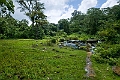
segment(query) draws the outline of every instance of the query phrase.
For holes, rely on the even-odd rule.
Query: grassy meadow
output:
[[[75,50],[68,48],[64,48],[60,49],[57,45],[47,46],[46,41],[34,40],[0,40],[0,76],[0,80],[17,80],[21,79],[30,80],[55,80],[62,79],[66,80],[75,79],[82,79],[85,73],[84,69],[85,63],[86,53],[85,51]]]
[[[86,64],[86,52],[82,50],[76,50],[69,48],[65,47],[63,48],[59,48],[59,46],[55,44],[48,46],[47,40],[41,40],[23,39],[20,39],[16,40],[0,40],[0,80],[91,80],[93,79],[86,79],[85,76],[86,72],[85,72],[84,68]],[[93,80],[120,80],[120,77],[112,73],[111,66],[110,66],[106,64],[99,64],[94,61],[93,62],[93,67],[95,71],[96,75],[96,76]]]

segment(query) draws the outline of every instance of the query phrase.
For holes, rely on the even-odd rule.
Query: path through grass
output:
[[[57,45],[49,46],[46,45],[46,40],[29,40],[24,39],[26,40],[0,40],[0,80],[120,80],[120,77],[116,75],[112,72],[112,68],[110,65],[106,64],[101,64],[94,61],[94,58],[91,58],[94,71],[95,71],[96,75],[93,79],[84,77],[86,73],[84,69],[84,68],[86,65],[86,52],[81,50],[74,50],[70,48],[59,48]]]

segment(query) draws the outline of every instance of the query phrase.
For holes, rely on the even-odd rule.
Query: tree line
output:
[[[10,15],[13,13],[14,13],[14,9],[15,5],[13,5],[13,1],[11,0],[1,0],[0,3],[0,37],[1,39],[18,38],[27,38],[38,39],[42,39],[47,36],[55,36],[65,34],[65,35],[69,35],[75,33],[79,34],[94,35],[98,37],[99,38],[112,43],[119,43],[120,39],[120,4],[116,5],[112,7],[102,8],[103,9],[97,8],[92,8],[88,9],[86,13],[82,13],[82,12],[76,10],[71,14],[72,16],[71,18],[65,19],[60,19],[58,22],[58,24],[53,23],[49,23],[47,20],[47,16],[44,13],[44,8],[45,10],[44,3],[42,3],[38,0],[16,0],[16,1],[19,5],[18,9],[22,12],[24,12],[27,17],[29,17],[29,18],[32,23],[29,27],[28,23],[29,24],[27,20],[24,19],[20,21],[15,19]]]

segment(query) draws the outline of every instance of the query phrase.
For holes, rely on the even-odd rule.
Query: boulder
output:
[[[114,73],[120,76],[120,66],[113,66],[112,69]]]

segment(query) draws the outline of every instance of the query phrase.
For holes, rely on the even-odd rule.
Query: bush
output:
[[[113,65],[112,66],[117,64],[118,61],[117,58],[109,58],[109,62],[108,60],[109,65]]]
[[[111,48],[110,49],[110,50],[111,54],[110,52],[110,57],[115,58],[119,58],[120,56],[120,45],[118,45],[120,44],[116,45]]]
[[[62,38],[62,39],[59,40],[59,42],[64,42],[66,40]]]
[[[100,63],[104,63],[108,62],[99,55],[93,55],[93,59],[94,58],[96,62]]]
[[[47,41],[45,45],[49,46],[53,46],[53,42],[52,44],[51,41]]]
[[[8,38],[4,35],[6,34],[0,34],[0,39],[5,39]]]
[[[101,53],[101,55],[100,55],[102,58],[112,57],[112,58],[119,58],[120,57],[120,45],[118,44],[117,45],[107,45],[107,44],[102,45],[97,49],[97,53]],[[104,46],[105,45],[105,46]]]
[[[107,45],[103,44],[106,46],[101,45],[97,50],[98,51],[96,52],[100,54],[95,54],[94,57],[95,60],[99,63],[107,63],[111,65],[116,65],[117,63],[117,59],[120,58],[120,45],[119,44],[115,45]]]
[[[81,50],[85,50],[86,52],[87,48],[86,46],[80,46],[80,48]]]
[[[79,38],[79,34],[75,33],[72,34],[67,37],[67,40],[78,40]]]
[[[56,45],[56,39],[51,39],[51,43],[55,43]]]

